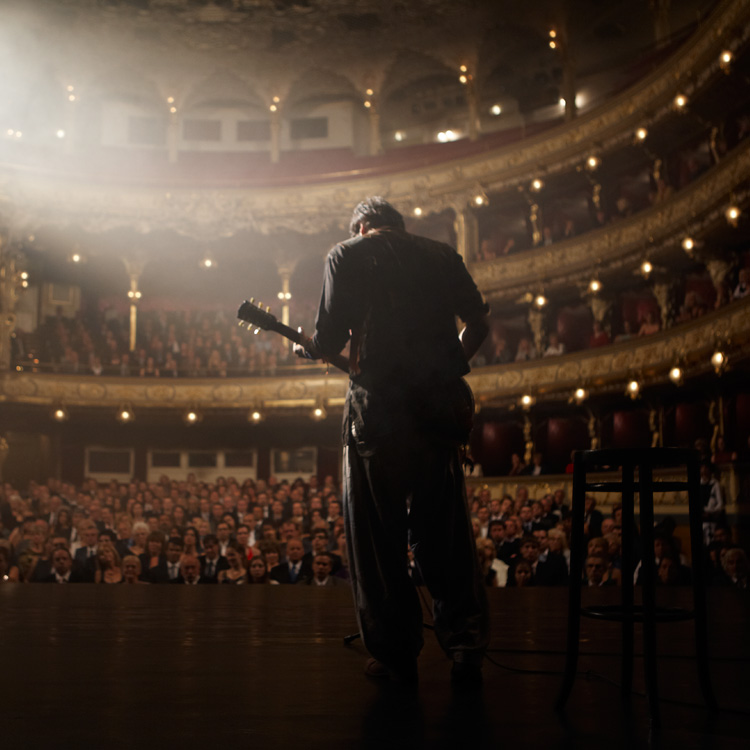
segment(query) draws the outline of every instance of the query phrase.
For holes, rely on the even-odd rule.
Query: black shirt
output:
[[[432,412],[444,399],[444,388],[468,372],[469,368],[457,334],[455,316],[470,320],[487,313],[488,308],[458,253],[448,245],[391,228],[383,228],[338,244],[329,252],[313,344],[318,351],[331,356],[342,350],[352,334],[359,347],[359,373],[351,375],[349,398],[349,420],[345,419],[346,433],[353,424],[356,440],[363,441],[414,426],[415,415]]]

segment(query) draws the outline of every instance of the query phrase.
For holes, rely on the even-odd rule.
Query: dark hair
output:
[[[209,544],[218,544],[218,539],[216,535],[211,533],[204,536],[203,543],[204,547]]]
[[[352,237],[358,235],[362,226],[373,229],[385,226],[403,229],[405,228],[403,216],[389,203],[383,198],[379,196],[371,196],[358,204],[353,211],[349,229]]]
[[[167,543],[175,546],[179,546],[182,549],[184,549],[184,543],[181,537],[175,536],[170,536]]]

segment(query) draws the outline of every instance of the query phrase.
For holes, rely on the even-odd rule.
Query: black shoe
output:
[[[386,680],[406,686],[416,686],[418,682],[418,673],[416,660],[407,664],[401,664],[397,667],[390,667],[386,665],[374,658],[370,658],[366,663],[364,672],[368,676],[380,680]]]
[[[477,689],[481,687],[483,680],[481,664],[463,661],[454,661],[452,666],[451,675],[451,682],[454,687],[465,689]]]

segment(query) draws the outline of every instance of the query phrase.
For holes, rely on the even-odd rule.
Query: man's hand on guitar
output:
[[[309,337],[305,336],[303,328],[299,326],[298,331],[300,335],[300,343],[293,343],[293,353],[300,358],[312,359],[316,359],[315,353],[312,345],[312,341]]]

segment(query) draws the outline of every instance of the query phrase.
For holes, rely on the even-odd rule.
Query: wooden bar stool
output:
[[[581,615],[598,619],[621,621],[622,627],[622,698],[630,698],[632,686],[633,654],[633,623],[643,623],[644,669],[649,714],[653,728],[659,726],[655,624],[661,622],[694,619],[696,657],[700,687],[706,704],[714,710],[717,706],[710,682],[707,648],[707,612],[702,563],[703,544],[699,454],[695,451],[669,448],[651,448],[638,450],[612,450],[578,451],[574,457],[569,603],[566,665],[563,680],[556,704],[557,711],[563,709],[571,692],[577,669]],[[582,570],[586,554],[584,534],[584,515],[585,497],[588,492],[616,492],[622,495],[622,605],[581,607]],[[653,492],[686,491],[688,495],[691,549],[693,561],[693,610],[657,607],[655,600],[654,515]],[[642,579],[642,605],[634,605],[633,557],[634,497],[637,491],[640,505],[640,529],[643,542]],[[686,467],[688,481],[653,481],[653,469]],[[622,467],[620,481],[587,482],[587,473]]]

